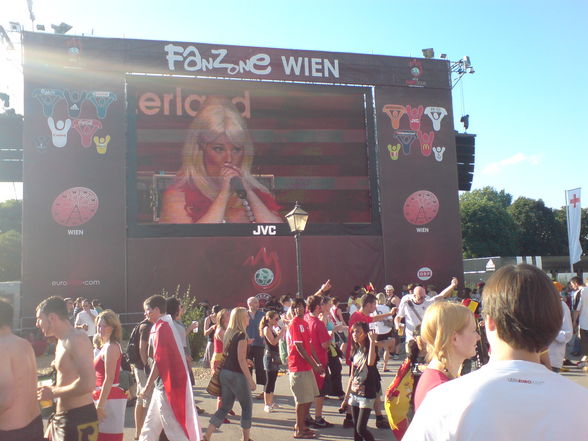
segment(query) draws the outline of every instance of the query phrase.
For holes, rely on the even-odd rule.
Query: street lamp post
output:
[[[287,221],[291,232],[294,233],[295,240],[296,254],[297,278],[297,289],[298,287],[297,297],[303,297],[302,274],[301,254],[300,243],[300,235],[305,229],[308,217],[308,213],[301,208],[298,202],[296,202],[294,209],[284,216]]]

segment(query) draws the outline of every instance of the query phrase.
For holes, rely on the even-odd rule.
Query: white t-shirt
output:
[[[93,318],[89,313],[84,310],[80,311],[77,315],[75,321],[75,326],[87,325],[88,327],[86,331],[85,331],[89,337],[93,337],[96,332],[95,318],[98,314],[97,311],[92,309],[91,311],[94,316]]]
[[[377,334],[385,334],[389,333],[392,329],[391,327],[385,325],[385,320],[381,320],[379,321],[375,321],[369,324],[370,329],[375,330]],[[389,313],[391,309],[385,305],[377,305],[376,311],[370,315],[372,316]]]
[[[440,385],[428,392],[404,436],[402,441],[463,441],[468,440],[485,441],[551,441],[585,439],[588,433],[588,419],[585,415],[588,401],[588,389],[583,387],[537,363],[517,360],[493,361],[476,371]]]
[[[436,301],[437,297],[427,298],[421,303],[419,304],[414,303],[412,295],[407,295],[402,298],[399,306],[397,315],[405,318],[405,333],[407,342],[412,339],[414,330],[422,321],[425,312],[429,305]],[[413,309],[410,305],[410,301],[414,307]]]
[[[569,308],[566,303],[562,301],[563,318],[562,322],[562,326],[558,334],[552,343],[548,347],[550,362],[552,367],[561,368],[565,357],[566,345],[571,339],[573,334],[571,314]]]
[[[578,321],[580,329],[588,330],[588,289],[584,288],[577,292],[575,296],[579,295],[581,296],[578,304],[577,311],[579,311],[579,317]]]

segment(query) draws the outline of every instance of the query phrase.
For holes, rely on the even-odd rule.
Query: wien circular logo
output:
[[[88,188],[84,187],[74,187],[66,190],[59,194],[53,202],[51,209],[52,217],[58,224],[69,227],[74,227],[82,225],[89,221],[95,214],[99,205],[99,199],[95,192]]]
[[[429,223],[437,216],[439,209],[439,201],[435,194],[426,190],[420,190],[411,194],[405,201],[403,211],[404,216],[407,221],[414,225],[424,225]]]
[[[417,272],[417,278],[423,281],[429,280],[432,277],[433,273],[431,269],[427,267],[421,267]]]
[[[273,271],[267,268],[260,268],[255,272],[254,279],[256,283],[260,286],[265,287],[269,286],[274,280],[274,275]]]

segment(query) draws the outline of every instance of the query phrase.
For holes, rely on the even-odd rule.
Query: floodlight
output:
[[[446,59],[447,58],[447,54],[443,53],[440,55],[441,60],[442,59]]]
[[[464,56],[462,60],[466,69],[471,67],[471,63],[470,58],[469,56]]]
[[[68,31],[72,29],[72,26],[63,22],[62,22],[58,25],[56,25],[52,24],[51,26],[54,31],[54,33],[59,34],[64,34],[68,32]]]
[[[8,94],[6,93],[0,93],[0,100],[3,101],[4,105],[4,107],[9,107],[10,105],[10,98]]]
[[[45,25],[39,24],[37,24],[36,27],[37,30],[40,31],[45,31]]]
[[[16,32],[20,32],[22,31],[22,27],[20,23],[16,22],[9,22],[10,27],[10,31]]]
[[[427,49],[422,49],[423,56],[426,58],[433,58],[434,56],[434,49],[432,48],[425,48]]]
[[[461,124],[462,122],[464,126],[465,131],[466,129],[466,132],[469,126],[469,114],[465,115],[463,115],[460,120]]]

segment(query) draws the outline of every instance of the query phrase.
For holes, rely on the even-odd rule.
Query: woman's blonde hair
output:
[[[205,145],[214,141],[222,135],[226,136],[232,144],[243,148],[243,160],[240,167],[241,174],[253,187],[269,194],[268,189],[256,180],[251,174],[254,152],[253,144],[245,122],[231,100],[226,97],[210,96],[205,101],[192,122],[183,147],[182,156],[182,165],[177,175],[176,186],[191,185],[195,186],[209,199],[214,200],[219,192],[219,186],[209,177],[204,165],[204,149]]]
[[[426,343],[427,351],[427,363],[435,356],[443,366],[447,368],[450,344],[454,334],[462,332],[468,324],[473,314],[468,308],[460,304],[449,302],[436,302],[426,309],[421,326],[421,338]]]
[[[120,343],[122,339],[122,327],[119,319],[117,315],[114,311],[108,309],[103,311],[95,318],[95,323],[97,326],[100,320],[104,321],[104,323],[112,328],[112,332],[110,336],[110,342]]]
[[[379,305],[385,305],[386,303],[386,295],[383,293],[378,293],[376,296],[378,306]]]
[[[223,341],[223,345],[226,349],[235,335],[241,332],[246,334],[246,326],[245,324],[248,312],[247,308],[239,307],[235,307],[231,312],[229,323],[224,336]]]
[[[226,308],[222,308],[216,315],[216,322],[219,327],[225,330],[227,329],[227,324],[224,324],[223,326],[223,321],[222,319],[225,314],[225,313],[229,313],[229,310]]]

